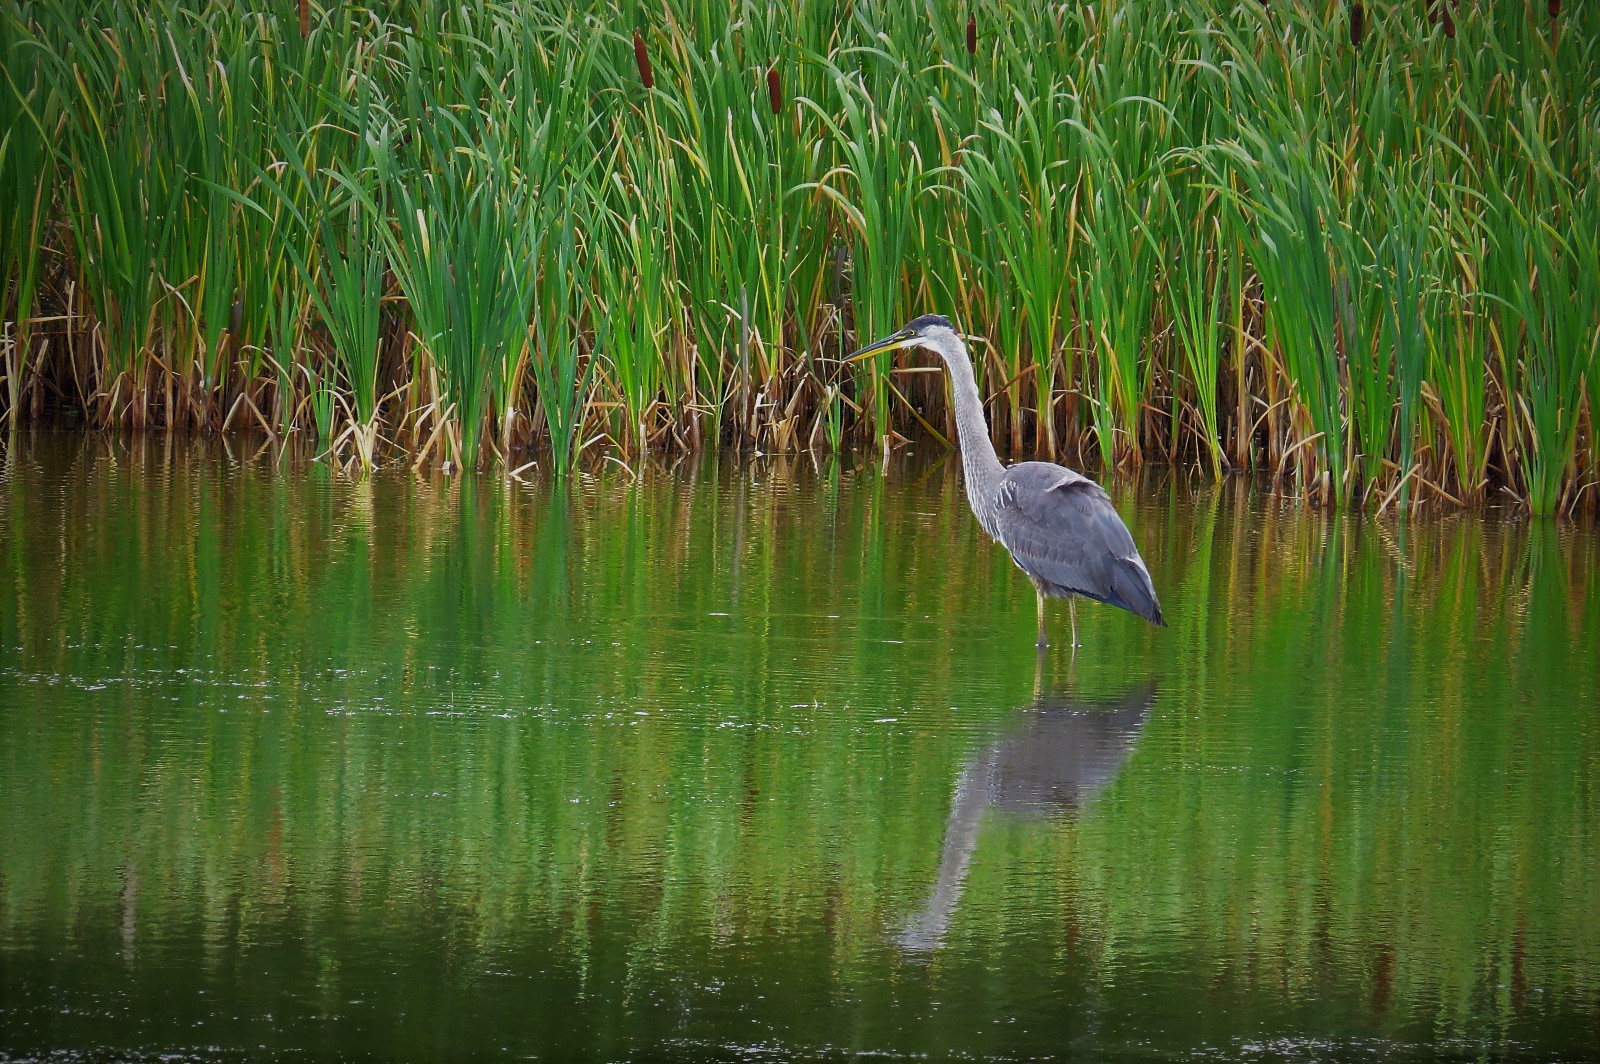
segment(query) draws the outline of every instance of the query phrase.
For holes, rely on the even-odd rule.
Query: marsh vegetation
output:
[[[1137,0],[1078,5],[579,3],[66,2],[9,4],[0,15],[0,256],[5,310],[3,413],[13,424],[64,407],[95,425],[303,434],[337,461],[367,468],[379,460],[570,467],[588,447],[624,456],[721,444],[772,451],[821,450],[927,431],[950,435],[942,381],[890,366],[840,367],[837,355],[926,309],[947,312],[973,334],[994,433],[1005,451],[1128,468],[1155,459],[1207,471],[1266,471],[1327,506],[1513,501],[1536,513],[1595,507],[1600,448],[1594,411],[1600,319],[1600,59],[1590,0],[1574,3],[1280,4]]]

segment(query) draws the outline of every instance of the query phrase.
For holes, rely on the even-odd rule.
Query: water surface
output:
[[[384,472],[367,482],[186,444],[80,436],[24,440],[0,458],[0,1056],[296,1056],[787,1059],[817,1056],[1264,1059],[1590,1057],[1600,1054],[1600,580],[1600,538],[1568,523],[1470,516],[1408,520],[1327,517],[1240,483],[1112,485],[1162,594],[1169,630],[1096,605],[1080,609],[1083,650],[1034,655],[1032,590],[965,510],[956,462],[934,455],[861,468],[778,459],[601,472],[570,486]]]

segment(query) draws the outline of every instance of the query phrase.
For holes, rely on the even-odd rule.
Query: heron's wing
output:
[[[1009,467],[1002,476],[996,499],[997,537],[1022,569],[1050,594],[1076,594],[1126,609],[1156,624],[1165,625],[1148,571],[1132,538],[1103,489],[1083,475],[1050,463],[1028,462]]]

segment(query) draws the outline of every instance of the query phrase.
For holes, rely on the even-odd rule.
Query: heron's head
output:
[[[924,347],[932,350],[944,357],[950,357],[957,352],[964,353],[964,348],[949,319],[938,314],[925,314],[914,319],[902,328],[889,336],[868,345],[848,356],[845,361],[857,361],[882,351],[911,347]]]

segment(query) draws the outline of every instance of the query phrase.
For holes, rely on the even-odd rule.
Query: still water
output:
[[[215,1057],[782,1059],[848,1056],[1107,1059],[1590,1058],[1600,1053],[1600,536],[1570,524],[1505,517],[1329,518],[1245,484],[1189,484],[1153,478],[1112,488],[1151,568],[1171,629],[1091,604],[1081,609],[1083,650],[1034,654],[1034,593],[965,510],[956,461],[937,454],[857,467],[772,459],[627,471],[612,464],[570,486],[386,472],[362,482],[310,463],[84,435],[24,440],[0,459],[0,1056]]]

